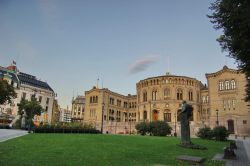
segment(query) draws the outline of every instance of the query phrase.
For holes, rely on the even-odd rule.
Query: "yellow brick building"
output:
[[[93,124],[98,129],[103,129],[103,132],[120,133],[125,133],[132,132],[136,123],[143,121],[149,121],[162,120],[167,122],[173,127],[173,133],[177,132],[178,135],[180,130],[179,117],[179,113],[182,101],[185,100],[194,107],[190,125],[191,127],[191,134],[194,135],[200,127],[205,126],[215,127],[217,124],[226,126],[231,133],[242,135],[250,135],[250,128],[248,124],[250,123],[250,112],[248,107],[248,103],[244,101],[246,80],[245,75],[238,70],[230,69],[226,66],[218,72],[206,74],[208,86],[204,85],[198,80],[194,78],[183,76],[179,76],[167,74],[162,76],[147,78],[139,81],[136,85],[137,95],[122,95],[105,88],[100,89],[94,86],[91,90],[85,92],[85,103],[84,122]]]

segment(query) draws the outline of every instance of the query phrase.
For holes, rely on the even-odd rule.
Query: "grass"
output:
[[[120,166],[137,165],[152,165],[157,164],[174,165],[178,165],[178,164],[175,158],[179,155],[191,155],[205,157],[206,159],[206,165],[223,165],[223,163],[216,163],[211,161],[211,158],[217,153],[222,153],[224,145],[228,145],[228,142],[219,142],[207,140],[196,139],[192,139],[193,143],[205,146],[209,149],[207,150],[195,150],[182,148],[176,145],[180,142],[180,138],[166,137],[134,136],[110,135],[66,134],[30,134],[25,136],[10,140],[0,143],[0,165],[2,166],[6,165],[33,166],[43,165],[50,166],[67,166],[65,165],[80,166],[86,165],[95,166],[99,165],[102,166],[122,165]]]

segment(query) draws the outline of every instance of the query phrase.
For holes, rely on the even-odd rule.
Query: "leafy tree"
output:
[[[30,101],[23,99],[22,99],[18,105],[18,114],[22,116],[24,114],[23,109],[25,112],[27,117],[25,118],[30,122],[31,122],[33,117],[35,116],[33,115],[41,115],[41,114],[43,111],[43,109],[39,102],[37,101],[34,95],[32,96]]]
[[[0,83],[0,104],[5,104],[6,102],[10,103],[13,101],[10,101],[14,98],[16,98],[16,93],[13,86],[9,85],[7,81],[6,80],[2,80],[1,78]]]
[[[217,40],[221,46],[223,51],[228,51],[228,56],[233,58],[237,61],[238,66],[246,75],[248,81],[246,91],[247,92],[246,101],[250,101],[250,56],[249,58],[250,52],[250,0],[217,0],[211,4],[210,9],[214,12],[210,15],[208,15],[214,25],[215,29],[223,29],[223,34]]]

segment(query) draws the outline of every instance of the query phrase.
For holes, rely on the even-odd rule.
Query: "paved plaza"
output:
[[[0,129],[0,142],[3,142],[7,140],[22,136],[27,134],[28,132],[23,130],[7,129]]]

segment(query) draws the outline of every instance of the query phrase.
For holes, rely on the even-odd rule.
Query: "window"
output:
[[[126,102],[124,102],[124,108],[128,108],[128,103]]]
[[[147,100],[147,92],[144,92],[143,95],[143,102],[146,102]]]
[[[152,92],[152,99],[153,101],[157,100],[157,92],[158,91],[154,90]]]
[[[205,103],[206,101],[206,96],[202,96],[202,103]]]
[[[188,94],[189,101],[193,101],[193,92],[191,91],[189,91]]]
[[[143,119],[146,120],[147,120],[147,111],[144,111],[143,115]]]
[[[113,105],[114,105],[114,98],[110,97],[110,104]]]
[[[121,106],[121,100],[117,100],[117,106]]]
[[[170,97],[170,90],[171,89],[168,88],[164,89],[164,98]]]
[[[48,109],[48,106],[46,106],[45,110],[47,113]]]
[[[26,93],[24,91],[22,94],[22,98],[25,99],[26,99]]]
[[[236,85],[235,80],[231,80],[231,89],[235,89],[236,87]]]
[[[223,105],[224,111],[226,108],[227,102],[225,101],[227,100],[223,100]]]
[[[96,116],[96,110],[94,109],[90,109],[90,116],[91,118],[95,118]]]
[[[230,86],[229,81],[225,81],[225,90],[229,90],[230,88]]]
[[[220,81],[219,84],[219,88],[220,92],[222,90],[224,90],[224,83]]]
[[[42,100],[42,96],[39,96],[39,101],[41,104]]]
[[[177,100],[183,100],[183,91],[180,89],[178,89],[177,92]]]
[[[233,99],[232,102],[232,107],[235,109],[236,100]]]
[[[46,103],[47,104],[49,104],[49,98],[47,98]]]
[[[247,120],[243,120],[243,124],[247,124]]]
[[[167,122],[171,122],[171,113],[164,113],[164,121]]]
[[[82,114],[81,113],[80,106],[78,109],[78,115]]]

